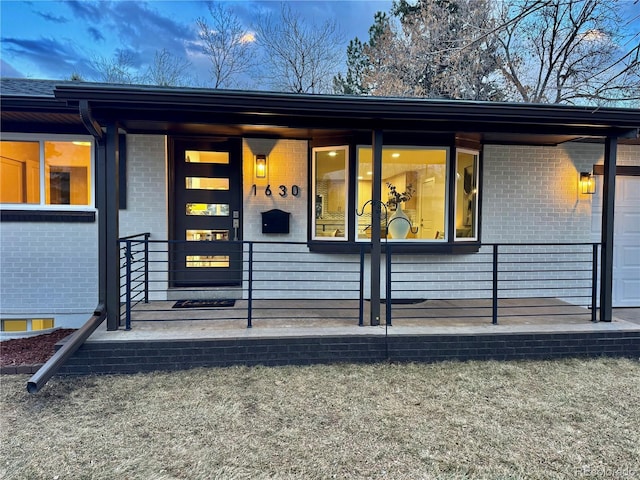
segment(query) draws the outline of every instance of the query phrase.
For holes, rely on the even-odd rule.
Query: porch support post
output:
[[[381,197],[382,153],[383,134],[381,130],[374,130],[372,133],[372,160],[373,164],[372,175],[372,182],[371,225],[371,258],[370,265],[371,273],[370,277],[371,281],[370,292],[370,326],[376,326],[380,324],[380,279],[381,257],[381,206],[380,201]]]
[[[117,330],[120,323],[120,285],[119,235],[119,136],[117,124],[112,123],[106,126],[106,136],[104,140],[104,155],[103,176],[104,184],[101,188],[104,192],[103,207],[99,212],[99,226],[101,266],[101,286],[100,291],[105,297],[100,299],[105,303],[107,314],[107,330]]]
[[[95,179],[95,202],[98,213],[98,293],[99,303],[106,306],[107,294],[107,289],[106,272],[107,268],[106,245],[106,233],[107,229],[106,224],[106,159],[105,136],[96,139]]]
[[[612,322],[612,295],[613,287],[612,283],[614,233],[615,189],[617,146],[617,137],[607,137],[605,141],[604,162],[602,224],[601,230],[602,234],[601,241],[602,245],[601,252],[601,271],[600,294],[600,321]]]

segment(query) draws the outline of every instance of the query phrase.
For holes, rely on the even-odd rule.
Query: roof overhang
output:
[[[89,107],[92,117],[100,126],[116,123],[127,132],[178,135],[218,135],[311,138],[318,136],[360,134],[377,129],[387,132],[419,135],[458,134],[477,134],[483,143],[535,145],[553,145],[576,140],[596,141],[608,137],[616,137],[627,143],[639,143],[640,110],[631,109],[420,99],[350,96],[293,94],[287,93],[97,84],[78,82],[55,84],[50,96],[2,96],[2,130],[25,131],[44,128],[45,124],[56,125],[61,129],[84,129],[80,116],[81,104]]]

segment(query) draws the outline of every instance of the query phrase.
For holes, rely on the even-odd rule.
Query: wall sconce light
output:
[[[255,178],[265,178],[267,171],[267,155],[255,155]]]
[[[591,172],[581,172],[580,175],[579,187],[582,194],[595,194],[596,188],[595,178]]]

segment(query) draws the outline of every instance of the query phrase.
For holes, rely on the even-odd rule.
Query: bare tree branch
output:
[[[188,85],[190,82],[187,72],[191,65],[191,63],[172,54],[168,50],[164,49],[155,52],[153,64],[149,66],[144,77],[144,82],[152,85],[167,86],[181,86]]]
[[[514,100],[539,103],[607,103],[638,99],[639,79],[638,44],[626,51],[622,49],[637,35],[631,35],[619,26],[625,24],[619,13],[618,0],[514,0],[503,8],[499,23],[502,27],[498,33],[500,44],[499,67],[507,85],[511,84],[517,94]]]
[[[342,41],[340,32],[335,21],[327,21],[320,25],[309,25],[304,23],[299,14],[293,12],[287,4],[283,3],[277,16],[269,13],[261,17],[255,27],[257,43],[263,50],[264,75],[270,86],[277,90],[299,93],[325,93],[331,91],[333,77],[338,69],[341,58],[339,47]]]
[[[228,88],[238,84],[240,77],[252,68],[254,55],[253,35],[243,27],[235,14],[218,2],[213,2],[208,4],[210,23],[203,17],[196,19],[203,51],[211,62],[211,76],[214,88]]]
[[[134,55],[131,51],[125,50],[118,50],[112,58],[100,56],[95,57],[91,62],[91,66],[97,74],[97,80],[106,83],[130,84],[139,83],[140,79],[136,71]]]

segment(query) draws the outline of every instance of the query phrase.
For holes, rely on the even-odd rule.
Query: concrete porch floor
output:
[[[343,300],[290,300],[282,301],[253,300],[253,328],[247,328],[247,300],[238,300],[233,307],[219,308],[172,308],[174,301],[138,304],[132,312],[132,329],[128,331],[122,327],[116,331],[107,332],[104,324],[89,337],[89,342],[161,340],[228,339],[379,335],[444,335],[594,332],[621,331],[640,332],[640,308],[614,309],[614,322],[591,322],[591,310],[552,299],[511,299],[499,301],[499,325],[491,324],[491,302],[487,300],[432,300],[415,304],[393,305],[392,326],[386,328],[382,304],[381,326],[369,326],[369,303],[365,302],[363,327],[358,326],[358,302]]]

